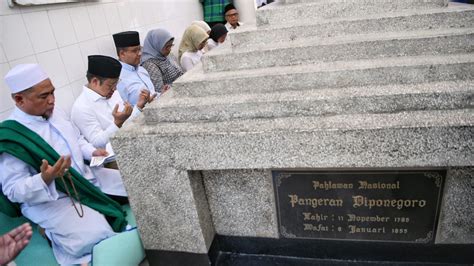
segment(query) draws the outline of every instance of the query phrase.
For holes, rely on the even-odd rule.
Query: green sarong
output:
[[[204,21],[207,22],[224,22],[225,20],[224,13],[224,7],[232,1],[226,0],[205,0],[203,1]]]
[[[37,134],[21,124],[12,120],[6,120],[0,124],[0,154],[5,152],[21,160],[35,169],[39,174],[42,159],[46,159],[51,166],[61,157],[54,149]],[[81,203],[105,215],[111,223],[111,226],[115,232],[119,232],[123,230],[127,224],[125,212],[120,205],[102,192],[81,175],[81,174],[71,167],[69,171],[71,175],[74,185],[79,195]],[[12,217],[21,216],[19,205],[11,202],[0,192],[0,212]],[[62,182],[55,182],[57,190],[67,193]],[[69,191],[73,190],[71,186],[67,184]]]

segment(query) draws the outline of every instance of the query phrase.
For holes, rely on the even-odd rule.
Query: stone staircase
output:
[[[199,65],[175,82],[173,90],[155,105],[145,110],[145,121],[152,124],[214,122],[249,119],[346,115],[362,115],[408,112],[415,116],[420,112],[449,112],[454,110],[472,114],[474,83],[474,6],[437,0],[287,0],[271,4],[257,11],[257,26],[248,26],[230,34],[225,45],[206,54]],[[471,125],[474,119],[468,119],[467,124]]]

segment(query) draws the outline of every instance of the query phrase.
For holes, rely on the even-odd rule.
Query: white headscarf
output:
[[[195,52],[198,50],[198,46],[203,42],[208,39],[208,35],[203,29],[198,26],[194,25],[190,25],[185,31],[182,38],[179,48],[179,58],[181,61],[181,57],[183,53],[188,51],[191,52]]]
[[[210,26],[204,21],[194,21],[190,24],[193,25],[195,25],[200,27],[201,28],[207,33],[212,30],[211,29]]]

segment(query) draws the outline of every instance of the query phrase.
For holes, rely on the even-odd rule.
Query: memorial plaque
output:
[[[339,172],[273,171],[273,178],[275,190],[280,237],[289,238],[322,239],[355,240],[421,243],[432,243],[434,240],[441,201],[442,191],[446,172],[441,170],[426,170],[424,171],[349,171]]]

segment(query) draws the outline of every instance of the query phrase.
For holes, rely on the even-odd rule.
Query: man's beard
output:
[[[49,120],[49,119],[52,115],[54,109],[50,112],[46,112],[40,116],[42,116],[42,118],[44,118],[45,120]]]

